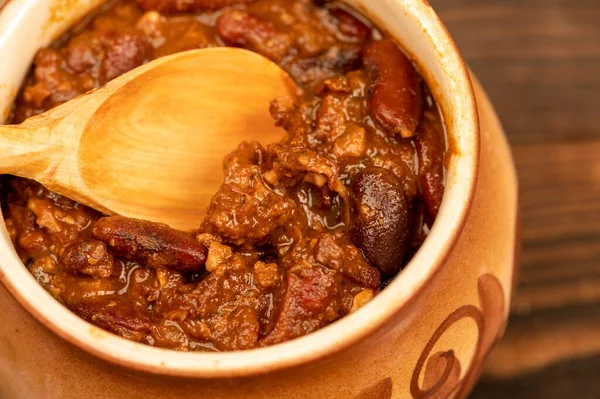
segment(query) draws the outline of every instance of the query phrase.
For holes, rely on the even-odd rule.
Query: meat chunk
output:
[[[236,267],[230,267],[226,274],[212,273],[195,284],[184,284],[181,280],[175,279],[166,283],[163,288],[160,297],[156,302],[155,311],[170,319],[176,320],[178,325],[190,336],[205,342],[210,342],[217,350],[238,350],[256,347],[260,330],[259,315],[264,305],[257,290],[247,283],[253,280],[251,262],[240,262],[239,258]],[[178,336],[177,331],[170,327],[165,333],[171,332]]]
[[[274,169],[279,173],[283,175],[290,171],[290,175],[296,175],[300,172],[309,173],[313,173],[325,176],[330,187],[333,188],[339,175],[339,167],[334,161],[307,148],[305,145],[293,143],[287,144],[273,144],[268,147],[269,152],[274,156]]]
[[[255,263],[254,268],[254,274],[256,281],[258,285],[264,288],[271,288],[276,286],[279,282],[280,277],[278,268],[277,264],[273,263],[265,263],[261,261]]]
[[[34,114],[41,113],[43,109],[50,105],[57,104],[67,101],[81,94],[78,83],[74,77],[62,68],[63,59],[59,51],[54,49],[43,49],[39,51],[34,60],[34,73],[35,83],[26,87],[23,93],[23,101],[35,109],[30,111]],[[17,109],[17,116],[19,123],[23,118],[19,118],[19,112]],[[26,117],[33,116],[27,113]]]
[[[65,267],[71,274],[80,273],[89,275],[95,278],[107,278],[113,273],[114,261],[112,256],[108,251],[105,243],[95,240],[87,240],[72,246],[67,249],[64,254],[62,259]]]
[[[367,134],[365,129],[357,125],[350,125],[345,131],[345,133],[338,138],[334,143],[333,148],[333,153],[340,159],[364,156],[367,150]]]
[[[260,327],[256,311],[252,306],[235,306],[235,310],[217,315],[205,324],[208,328],[207,336],[215,345],[219,350],[228,351],[240,350],[256,348],[259,337]]]
[[[226,166],[227,176],[224,183],[212,200],[202,227],[204,231],[219,235],[225,242],[237,245],[248,245],[265,244],[269,241],[271,233],[284,225],[293,218],[295,211],[295,204],[289,199],[273,191],[265,182],[262,175],[261,164],[264,152],[258,143],[244,143],[235,152],[230,155]]]
[[[94,40],[92,34],[88,33],[84,33],[71,39],[66,48],[64,53],[67,67],[75,74],[80,74],[92,71],[99,63],[103,56],[102,43],[98,40]]]
[[[190,342],[189,337],[179,324],[178,322],[166,319],[152,326],[152,330],[151,333],[152,337],[158,346],[165,348],[183,351],[188,351]]]
[[[336,8],[330,11],[331,14],[334,18],[336,28],[340,37],[340,39],[348,41],[361,43],[367,40],[371,35],[371,28],[365,23],[347,11],[341,8]]]
[[[293,203],[273,192],[262,182],[260,177],[256,176],[253,180],[256,185],[247,187],[245,191],[231,184],[224,184],[213,198],[204,223],[204,229],[220,236],[224,241],[235,245],[254,244],[265,244],[269,241],[271,232],[284,225],[290,218],[290,210],[295,207]]]
[[[33,79],[25,88],[21,100],[21,106],[17,108],[14,122],[18,122],[70,100],[84,93],[101,86],[107,82],[143,64],[148,58],[150,45],[145,35],[137,29],[110,24],[96,23],[94,30],[85,30],[72,36],[65,45],[58,48],[41,49],[35,57]]]
[[[36,224],[47,232],[54,235],[54,238],[64,246],[68,246],[78,240],[80,233],[85,230],[90,223],[94,213],[87,209],[74,205],[70,206],[62,206],[56,199],[48,198],[43,195],[29,198],[27,206],[36,215]],[[46,191],[43,193],[50,193]]]
[[[148,58],[154,59],[180,52],[190,50],[210,47],[216,45],[216,38],[212,28],[193,18],[168,18],[155,11],[149,11],[140,18],[136,25],[137,29],[143,32],[152,49],[147,54]]]
[[[256,52],[276,62],[281,61],[288,51],[292,43],[288,34],[280,33],[275,27],[272,22],[264,21],[243,10],[231,9],[227,9],[218,19],[216,27],[218,33],[225,43],[231,46],[242,47]]]
[[[111,80],[141,65],[145,62],[148,44],[144,35],[136,31],[129,31],[119,34],[109,45],[103,63],[105,79],[107,81]]]
[[[310,267],[302,267],[292,268],[288,273],[285,286],[282,293],[281,310],[270,333],[259,342],[262,347],[290,340],[310,333],[324,326],[333,319],[338,317],[337,313],[339,305],[340,275],[331,269],[318,265]]]
[[[376,268],[368,264],[361,252],[354,246],[348,243],[344,243],[342,239],[337,239],[333,234],[324,234],[319,238],[315,247],[315,259],[322,264],[334,270],[338,270],[350,279],[367,288],[376,289],[380,283],[380,274]]]

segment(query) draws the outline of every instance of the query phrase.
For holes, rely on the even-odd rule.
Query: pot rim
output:
[[[332,355],[372,336],[399,314],[422,290],[441,268],[460,234],[472,204],[479,165],[479,124],[475,98],[469,74],[464,62],[448,31],[430,5],[424,0],[388,0],[394,7],[401,7],[417,21],[443,61],[444,73],[452,83],[452,94],[459,106],[451,110],[446,102],[439,102],[445,117],[452,115],[452,150],[448,170],[447,187],[437,220],[419,251],[403,271],[380,293],[361,309],[315,332],[294,340],[268,347],[236,352],[209,353],[199,352],[178,352],[133,342],[107,332],[81,319],[57,301],[39,285],[22,264],[10,242],[6,228],[0,228],[0,249],[12,257],[0,263],[0,280],[18,302],[41,323],[65,340],[86,351],[109,362],[131,369],[157,374],[183,377],[212,378],[246,377],[301,365]],[[438,99],[440,94],[430,76],[423,75]],[[11,0],[11,6],[17,6],[22,0]]]

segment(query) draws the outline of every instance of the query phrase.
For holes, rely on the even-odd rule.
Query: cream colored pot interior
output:
[[[428,239],[406,269],[379,295],[359,311],[317,332],[296,340],[272,347],[234,353],[182,353],[154,348],[131,342],[103,331],[77,317],[56,301],[35,281],[20,261],[10,241],[4,225],[0,225],[0,279],[22,305],[58,335],[109,361],[118,361],[133,368],[149,370],[157,373],[208,377],[246,375],[309,361],[352,343],[377,329],[406,303],[420,288],[440,265],[454,242],[465,219],[475,182],[478,157],[478,126],[471,85],[464,65],[453,43],[432,9],[424,0],[351,0],[350,4],[368,15],[382,27],[394,35],[415,58],[442,107],[453,149],[448,171],[446,192],[440,213]],[[96,0],[11,0],[0,16],[0,121],[4,120],[37,49],[45,45],[102,1]]]

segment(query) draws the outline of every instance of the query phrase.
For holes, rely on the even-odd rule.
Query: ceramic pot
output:
[[[477,83],[473,85],[460,54],[432,8],[423,0],[352,0],[352,4],[397,38],[413,57],[442,108],[451,147],[447,171],[447,187],[439,216],[422,248],[402,273],[380,294],[360,310],[313,334],[276,346],[234,353],[183,353],[144,346],[107,333],[72,314],[39,286],[17,257],[3,223],[0,227],[0,377],[0,397],[9,399],[132,398],[337,398],[464,398],[479,375],[487,353],[504,330],[515,271],[517,216],[517,183],[510,151],[491,104]],[[4,118],[37,49],[48,43],[102,1],[96,0],[11,0],[0,15],[0,115]]]

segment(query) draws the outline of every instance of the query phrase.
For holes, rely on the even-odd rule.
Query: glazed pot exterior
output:
[[[345,344],[344,326],[348,324],[338,328],[340,344],[333,350],[310,359],[244,374],[243,370],[217,376],[192,375],[169,370],[161,372],[159,364],[154,368],[133,367],[127,362],[105,360],[46,326],[53,315],[36,313],[17,299],[18,285],[0,285],[0,305],[2,312],[0,327],[0,397],[10,399],[46,398],[51,399],[100,398],[264,398],[350,398],[365,399],[414,398],[464,398],[480,374],[486,355],[504,330],[514,278],[517,229],[517,181],[509,148],[491,104],[478,83],[473,81],[479,109],[480,132],[479,153],[474,190],[466,205],[466,217],[457,229],[452,245],[418,289],[380,325],[360,339]],[[64,15],[50,24],[53,33],[21,50],[33,54],[36,48],[49,42],[52,36],[66,28],[99,1],[62,1]],[[10,72],[16,80],[0,86],[0,110],[11,102],[30,61],[30,56],[28,61],[19,60]],[[114,337],[88,324],[89,334],[98,344]],[[419,35],[412,33],[400,39],[410,51]],[[386,6],[372,12],[377,16],[399,1],[382,1]],[[0,228],[1,245],[10,245],[3,224]],[[9,281],[9,268],[1,267],[0,280]],[[10,76],[5,67],[0,66],[0,76]],[[40,20],[49,21],[49,14],[37,15]],[[285,346],[281,346],[281,358],[286,358]],[[261,351],[250,351],[259,360]],[[447,123],[450,113],[457,110],[445,110]],[[423,61],[423,70],[427,70],[428,61]],[[435,82],[437,76],[425,76]],[[366,9],[369,2],[361,1]]]

